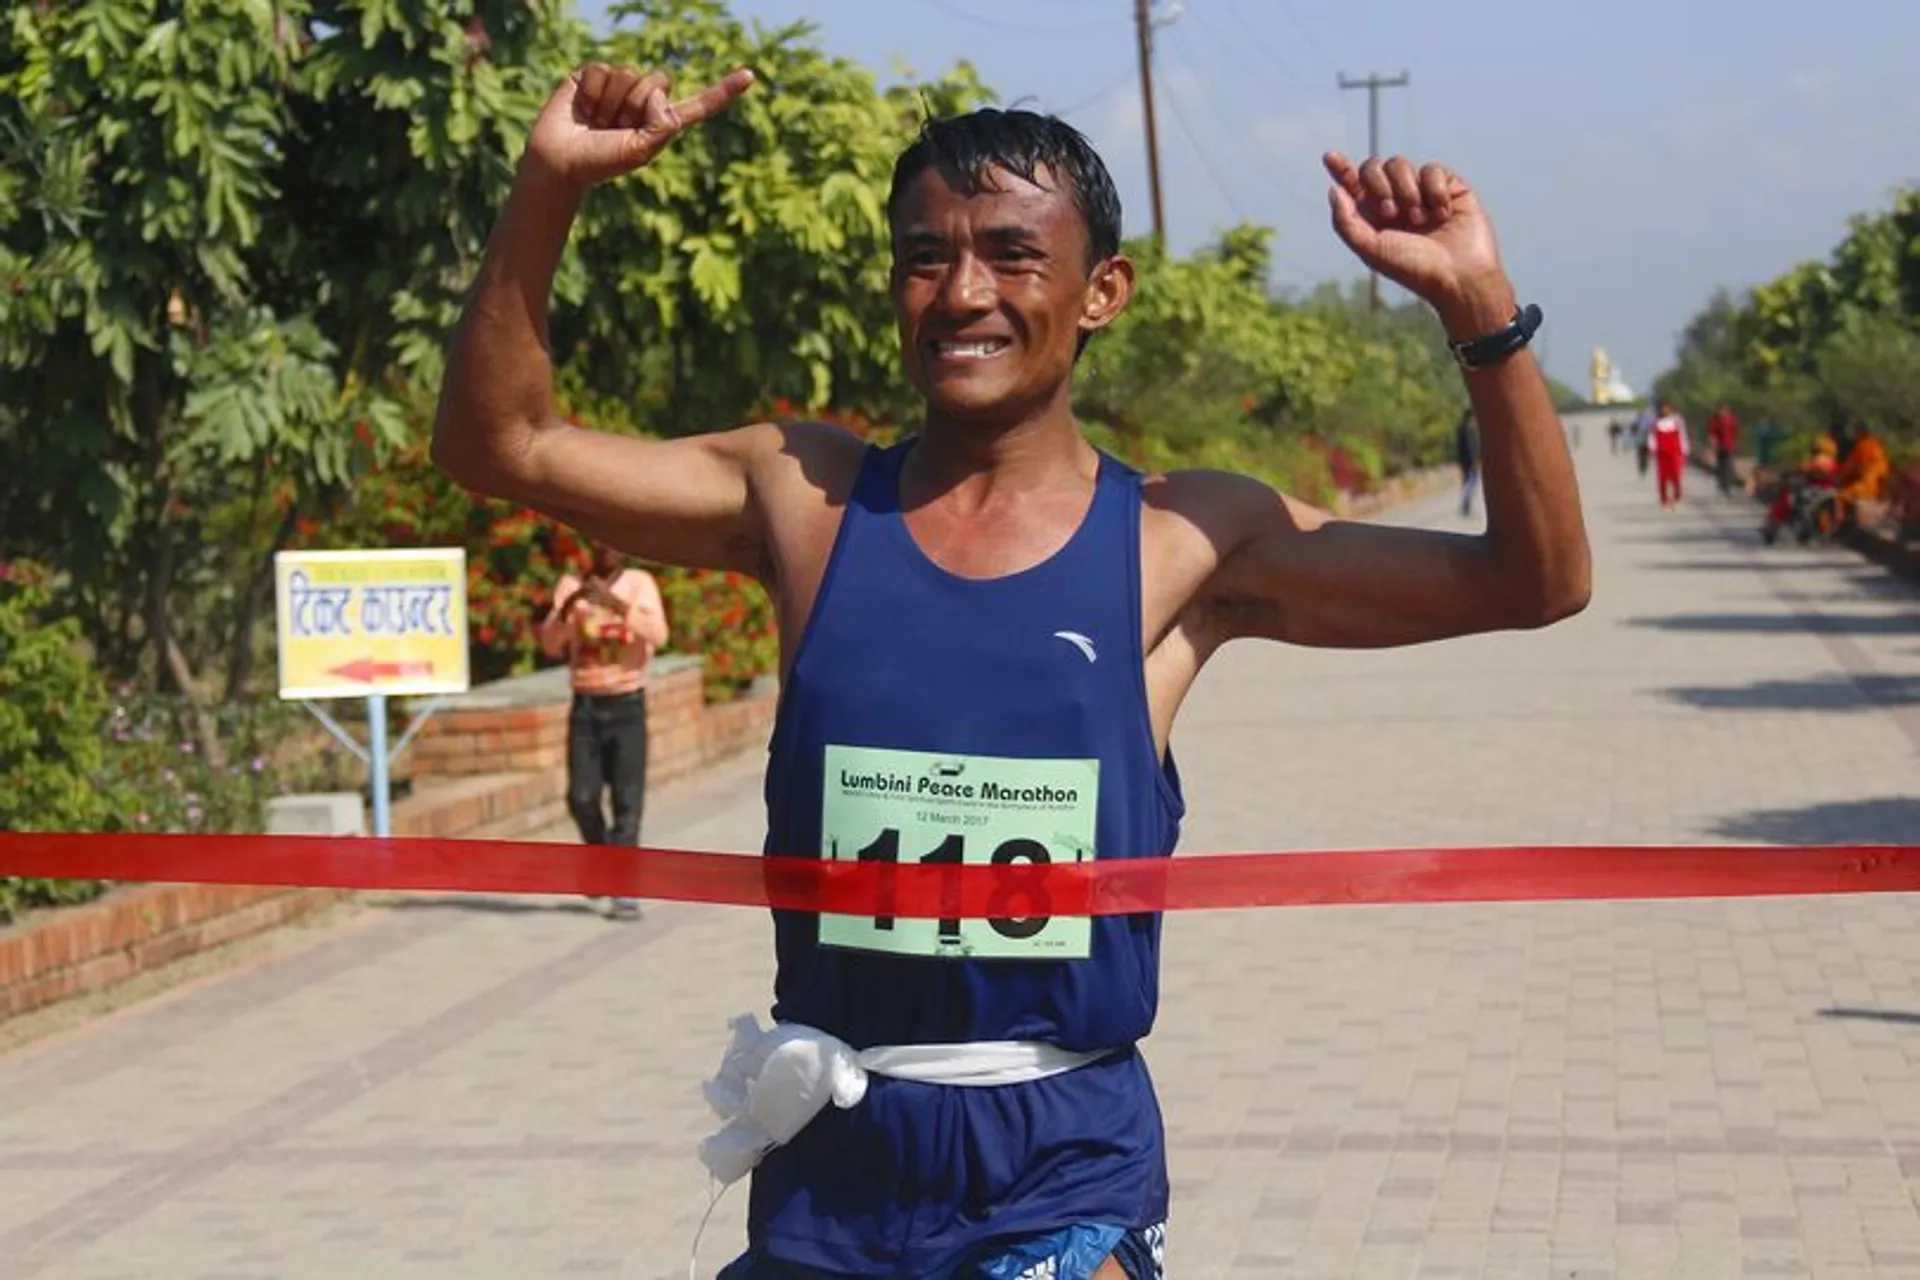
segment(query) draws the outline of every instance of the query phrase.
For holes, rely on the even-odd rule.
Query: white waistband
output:
[[[972,1087],[988,1087],[1038,1080],[1076,1069],[1107,1056],[1112,1050],[1078,1052],[1039,1042],[1005,1041],[872,1047],[861,1052],[817,1028],[785,1023],[763,1030],[754,1016],[742,1015],[732,1020],[734,1035],[717,1074],[704,1085],[705,1098],[724,1124],[700,1145],[699,1157],[717,1180],[727,1185],[749,1172],[769,1150],[790,1140],[831,1101],[844,1110],[864,1098],[870,1073],[920,1082]]]
[[[1026,1041],[992,1041],[967,1043],[878,1046],[857,1053],[857,1064],[870,1073],[921,1082],[973,1087],[984,1087],[1033,1081],[1077,1069],[1107,1056],[1112,1051],[1074,1052],[1049,1043]]]

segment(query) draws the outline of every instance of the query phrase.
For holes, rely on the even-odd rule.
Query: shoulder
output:
[[[756,479],[775,482],[797,478],[818,489],[850,488],[869,447],[868,443],[848,430],[831,424],[800,420],[768,421],[740,429],[741,443]]]
[[[794,612],[787,622],[797,624],[805,614],[810,593],[829,555],[842,513],[850,502],[865,459],[877,447],[841,426],[811,421],[777,421],[753,427],[752,461],[748,469],[750,491],[765,537],[756,576],[768,583],[783,579],[800,585],[799,594],[783,605]]]
[[[1169,526],[1186,526],[1228,543],[1247,540],[1276,526],[1293,525],[1311,528],[1331,518],[1330,514],[1300,499],[1289,496],[1258,477],[1223,470],[1193,469],[1143,476],[1143,503],[1149,517]]]
[[[1250,548],[1260,547],[1262,556],[1275,546],[1275,540],[1315,530],[1334,518],[1327,511],[1283,493],[1261,479],[1240,473],[1211,470],[1187,470],[1143,477],[1142,553],[1157,571],[1155,576],[1173,589],[1181,608],[1232,588],[1235,564],[1245,560]]]

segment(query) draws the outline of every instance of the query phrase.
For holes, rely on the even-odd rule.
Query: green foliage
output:
[[[894,160],[918,122],[921,99],[947,111],[967,109],[988,96],[965,63],[930,84],[902,84],[883,94],[865,68],[817,49],[806,24],[750,32],[716,0],[636,0],[613,10],[623,22],[604,53],[620,65],[669,67],[681,86],[704,84],[740,64],[754,67],[759,83],[725,113],[687,134],[638,174],[591,192],[576,238],[581,256],[592,265],[582,307],[555,320],[556,345],[593,391],[616,396],[647,388],[646,414],[670,435],[733,425],[762,397],[781,396],[811,407],[898,408],[904,399],[887,284],[889,245],[885,208]]]
[[[570,15],[569,0],[312,0],[300,28],[306,51],[280,178],[285,194],[277,247],[299,267],[274,276],[275,295],[287,306],[310,306],[346,356],[345,367],[359,381],[378,385],[398,371],[427,382],[438,378],[444,349],[534,117],[559,82],[591,52],[589,31]],[[576,260],[557,285],[562,298],[578,298],[583,278]]]
[[[1674,366],[1655,385],[1690,417],[1701,417],[1723,402],[1749,421],[1769,420],[1810,432],[1838,421],[1859,420],[1872,424],[1895,450],[1920,447],[1920,186],[1897,192],[1888,211],[1849,218],[1848,233],[1825,262],[1803,262],[1738,298],[1719,291],[1683,332]]]
[[[41,572],[19,562],[0,571],[0,830],[31,831],[100,830],[115,813],[113,794],[97,785],[105,757],[98,727],[108,704],[105,684],[81,651],[77,625],[70,620],[48,623],[43,616],[46,601]],[[30,907],[86,900],[101,891],[98,882],[0,877],[0,924]]]
[[[1170,259],[1145,239],[1126,246],[1138,269],[1138,287],[1128,313],[1090,344],[1075,404],[1083,415],[1112,427],[1121,450],[1141,465],[1227,467],[1260,475],[1299,496],[1326,503],[1338,489],[1362,490],[1387,473],[1442,458],[1463,394],[1439,327],[1423,306],[1373,313],[1359,297],[1328,286],[1298,304],[1272,296],[1266,288],[1272,230],[1243,224],[1188,259]]]
[[[254,832],[263,828],[265,802],[276,790],[283,776],[275,761],[276,749],[303,710],[271,699],[229,703],[212,712],[218,749],[209,753],[198,741],[198,712],[180,699],[121,693],[104,719],[105,753],[99,777],[102,790],[118,798],[110,829],[176,833]]]
[[[510,176],[527,122],[587,41],[556,0],[91,0],[15,6],[0,29],[0,281],[0,357],[14,376],[0,410],[0,447],[14,464],[0,480],[0,541],[63,565],[62,600],[110,672],[202,697],[245,693],[263,635],[271,560],[301,516],[322,508],[400,436],[394,390],[405,377],[429,378]]]
[[[298,710],[277,702],[226,705],[213,712],[215,751],[210,753],[199,743],[201,711],[178,699],[113,693],[88,655],[76,621],[47,618],[46,571],[26,562],[14,562],[0,571],[0,831],[215,832],[260,830],[265,800],[282,777],[272,758]],[[86,902],[108,887],[101,881],[0,877],[0,924],[26,909]]]
[[[808,25],[748,29],[717,0],[638,0],[619,9],[620,29],[598,46],[561,0],[79,0],[13,5],[0,29],[0,347],[7,387],[0,401],[0,550],[54,562],[47,616],[76,621],[96,664],[113,682],[243,703],[270,670],[271,555],[288,545],[466,545],[472,557],[477,675],[523,670],[537,661],[529,621],[549,580],[581,554],[576,539],[500,504],[476,503],[430,467],[420,441],[441,352],[539,105],[570,69],[590,57],[669,68],[683,86],[744,62],[760,73],[756,90],[641,173],[592,194],[559,277],[552,331],[567,399],[594,424],[669,434],[730,424],[770,401],[908,423],[918,408],[901,375],[887,288],[886,197],[896,156],[926,115],[958,112],[992,99],[969,64],[889,83],[820,47]],[[1319,498],[1440,452],[1458,388],[1419,314],[1372,315],[1336,291],[1293,303],[1268,295],[1271,229],[1244,225],[1188,260],[1162,260],[1138,242],[1143,288],[1134,311],[1090,350],[1082,408],[1118,450],[1152,465],[1231,465]],[[672,587],[689,601],[674,643],[717,647],[733,672],[709,671],[716,696],[772,665],[761,599],[703,578]],[[184,740],[212,749],[221,722],[202,711]]]
[[[23,566],[14,566],[0,584],[0,830],[98,830],[113,812],[113,800],[95,785],[105,760],[98,730],[109,706],[105,682],[85,657],[77,624],[70,620],[48,621],[44,616],[46,592]]]
[[[757,583],[736,573],[667,567],[656,569],[672,633],[671,649],[705,657],[703,689],[709,701],[728,701],[746,691],[756,678],[775,674],[778,669],[778,640],[771,599]]]
[[[1920,444],[1920,331],[1913,322],[1881,314],[1858,318],[1823,343],[1817,356],[1816,375],[1831,417],[1867,422],[1883,435],[1909,449]]]
[[[545,664],[535,627],[551,606],[560,575],[588,569],[590,545],[575,532],[531,510],[473,494],[450,480],[429,461],[430,409],[424,398],[408,408],[407,443],[379,466],[364,473],[352,493],[343,495],[318,519],[301,521],[292,537],[295,546],[313,549],[364,547],[463,547],[467,555],[470,668],[476,683],[529,672]],[[707,695],[716,701],[733,697],[755,678],[777,670],[778,650],[768,601],[758,585],[735,574],[649,566],[661,583],[671,632],[666,651],[705,655]],[[617,431],[640,431],[615,402],[594,399],[569,378],[562,390],[601,425]]]

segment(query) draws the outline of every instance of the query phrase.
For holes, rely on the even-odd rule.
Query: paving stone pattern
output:
[[[1168,1116],[1176,1198],[1168,1253],[1172,1277],[1920,1277],[1920,902],[1885,897],[1353,908],[1185,914],[1169,920],[1162,1022],[1147,1046]],[[680,1276],[708,1195],[692,1150],[710,1123],[698,1094],[736,1012],[766,1009],[770,929],[761,913],[657,904],[639,924],[611,924],[570,901],[450,897],[374,905],[299,949],[0,1057],[0,1277],[93,1280],[389,1277]],[[1598,569],[1593,608],[1556,629],[1376,653],[1317,653],[1244,643],[1226,653],[1193,694],[1175,740],[1192,807],[1184,848],[1208,852],[1486,844],[1891,842],[1920,836],[1920,611],[1913,596],[1846,552],[1757,546],[1754,511],[1701,485],[1670,515],[1591,421],[1579,452]],[[749,851],[759,840],[757,752],[649,814],[650,842]],[[703,1276],[740,1245],[744,1197],[737,1187],[717,1208],[701,1251]],[[1443,497],[1389,518],[1472,530]]]

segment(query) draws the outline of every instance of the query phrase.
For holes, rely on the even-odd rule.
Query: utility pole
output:
[[[1152,76],[1152,19],[1149,0],[1135,0],[1137,37],[1153,222],[1153,235],[1157,247],[1165,248],[1165,230]]]
[[[1410,76],[1404,69],[1398,78],[1383,78],[1376,74],[1367,77],[1349,79],[1343,72],[1339,76],[1338,85],[1341,90],[1365,88],[1369,95],[1369,157],[1380,155],[1378,133],[1378,112],[1379,90],[1383,88],[1404,87],[1410,83]],[[1376,272],[1370,278],[1370,298],[1371,310],[1378,311],[1380,307],[1379,276]]]

